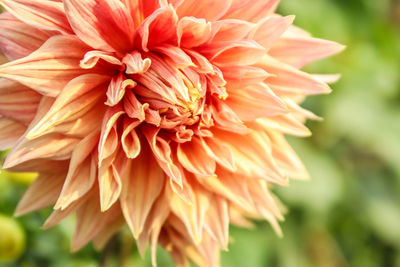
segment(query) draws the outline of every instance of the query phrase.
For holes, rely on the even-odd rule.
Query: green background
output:
[[[281,224],[285,237],[279,239],[266,222],[257,222],[255,230],[231,228],[232,242],[229,252],[222,253],[222,267],[262,267],[266,266],[297,267],[317,266],[325,267],[344,266],[365,267],[400,266],[400,53],[400,1],[392,0],[281,0],[279,11],[283,15],[296,14],[295,24],[311,32],[314,36],[337,41],[347,46],[347,50],[337,56],[308,66],[306,70],[313,73],[342,73],[342,79],[334,86],[332,95],[311,97],[303,105],[326,119],[322,122],[307,122],[314,135],[310,138],[302,139],[290,138],[291,142],[309,170],[312,178],[309,182],[292,182],[290,187],[275,190],[287,207],[286,221]],[[0,244],[7,237],[16,238],[16,247],[7,247],[15,251],[16,259],[8,262],[0,262],[0,266],[61,266],[150,266],[149,255],[143,260],[139,257],[128,231],[124,231],[112,241],[105,251],[97,252],[90,245],[74,255],[68,251],[73,229],[73,218],[68,219],[60,225],[44,232],[40,228],[50,210],[41,211],[15,219],[9,219],[26,187],[26,182],[2,172],[0,179],[0,213],[9,217],[0,217]],[[160,250],[158,260],[160,267],[172,266],[166,253]],[[4,257],[6,247],[0,245],[0,257]]]

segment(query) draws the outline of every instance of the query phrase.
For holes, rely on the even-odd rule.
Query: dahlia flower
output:
[[[17,172],[36,172],[40,175],[30,186],[17,207],[16,216],[53,205],[54,211],[44,224],[44,228],[52,227],[71,214],[76,212],[76,229],[72,242],[72,250],[78,250],[91,240],[99,248],[124,225],[128,225],[142,254],[150,244],[155,266],[155,251],[158,244],[165,248],[178,266],[188,266],[190,261],[200,266],[219,266],[219,250],[228,248],[228,225],[249,226],[251,219],[266,219],[280,233],[278,222],[283,218],[277,200],[270,190],[273,185],[286,186],[289,178],[304,179],[308,176],[301,162],[286,141],[284,135],[307,136],[311,133],[303,124],[305,119],[318,117],[298,106],[306,96],[331,92],[327,83],[336,77],[307,74],[299,69],[308,63],[339,52],[343,47],[333,42],[314,38],[304,31],[292,25],[294,16],[283,17],[274,13],[279,0],[0,0],[5,12],[0,15],[0,48],[9,61],[0,66],[0,150],[11,149],[3,165],[5,169]]]

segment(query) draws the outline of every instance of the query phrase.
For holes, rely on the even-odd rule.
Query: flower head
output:
[[[39,172],[39,176],[27,190],[17,209],[18,215],[52,205],[54,209],[44,228],[53,226],[72,213],[77,213],[77,224],[72,246],[76,251],[91,240],[100,248],[121,226],[127,223],[142,253],[149,242],[154,253],[157,244],[164,246],[179,266],[185,266],[190,259],[201,266],[218,266],[219,249],[227,249],[229,223],[244,226],[249,224],[248,218],[265,218],[280,233],[278,222],[282,217],[274,196],[269,190],[272,185],[288,185],[288,178],[305,179],[307,174],[302,164],[285,140],[284,134],[307,136],[311,132],[301,123],[307,118],[316,118],[313,114],[298,105],[308,95],[330,93],[326,83],[332,76],[312,76],[298,69],[306,64],[341,51],[342,46],[332,42],[314,38],[293,25],[293,16],[283,17],[274,13],[279,0],[0,0],[7,12],[0,15],[0,48],[10,61],[0,66],[0,149],[12,148],[3,166],[11,171]]]

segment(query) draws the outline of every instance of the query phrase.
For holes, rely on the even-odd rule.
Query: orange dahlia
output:
[[[306,96],[331,92],[326,83],[332,80],[332,76],[310,75],[300,70],[307,63],[339,52],[343,47],[333,42],[314,38],[292,24],[294,16],[283,17],[274,13],[279,0],[0,0],[6,12],[0,14],[0,49],[10,61],[0,66],[0,150],[12,148],[2,167],[15,172],[38,172],[39,176],[28,189],[17,208],[17,215],[54,205],[54,211],[45,223],[44,228],[53,226],[72,213],[76,213],[76,229],[71,247],[76,251],[90,241],[100,248],[122,225],[128,224],[141,252],[150,244],[154,256],[157,243],[167,249],[178,266],[186,266],[190,260],[201,266],[219,266],[219,250],[228,248],[229,224],[247,226],[251,217],[267,219],[276,231],[280,232],[278,222],[282,216],[276,200],[270,189],[273,185],[286,186],[289,178],[304,179],[307,174],[301,162],[285,140],[284,135],[308,136],[311,132],[302,124],[306,118],[317,118],[298,105]]]

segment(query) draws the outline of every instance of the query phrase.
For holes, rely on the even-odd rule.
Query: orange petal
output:
[[[95,51],[90,51],[85,54],[83,59],[80,62],[80,67],[86,69],[90,69],[94,67],[98,63],[100,59],[111,64],[116,65],[114,66],[119,67],[123,64],[122,63],[118,58],[116,58],[114,54],[109,52],[98,51],[94,50]]]
[[[126,66],[126,68],[125,72],[128,74],[142,74],[144,73],[150,68],[151,64],[151,60],[148,58],[142,59],[142,58],[141,54],[137,51],[133,52],[125,55],[122,61]]]
[[[62,33],[70,34],[72,31],[69,24],[64,11],[63,5],[60,1],[42,0],[0,0],[0,4],[8,11],[15,16],[20,20],[29,25],[39,28],[47,30],[54,30],[59,31]]]
[[[19,20],[9,13],[5,12],[0,15],[0,50],[11,60],[18,59],[27,56],[36,50],[49,38],[55,34],[52,32],[38,29],[34,27],[28,25]]]
[[[216,166],[215,160],[207,154],[199,138],[193,138],[190,142],[182,143],[178,144],[177,153],[177,158],[184,168],[191,172],[205,177],[214,175],[215,170]]]
[[[95,190],[92,189],[89,193],[85,195],[81,198],[75,201],[65,209],[63,210],[54,210],[51,214],[47,219],[42,227],[42,229],[48,229],[58,224],[64,219],[71,215],[73,213],[82,205],[86,203],[89,198],[95,197],[94,194]]]
[[[107,96],[107,101],[104,103],[109,106],[114,106],[119,103],[122,99],[124,97],[126,88],[132,88],[136,86],[136,82],[130,79],[126,79],[124,75],[125,74],[120,74],[117,76],[112,78],[112,79],[110,83],[106,94]]]
[[[147,127],[143,132],[160,166],[169,177],[180,186],[182,187],[182,180],[183,175],[180,169],[174,164],[172,157],[172,153],[170,145],[162,138],[158,136],[158,128]]]
[[[148,108],[150,104],[144,103],[146,104],[141,104],[133,92],[129,90],[123,99],[123,107],[125,111],[130,118],[138,119],[141,122],[145,120],[146,116],[145,112]]]
[[[194,66],[194,64],[192,61],[190,56],[183,50],[179,47],[167,44],[164,44],[151,49],[158,52],[164,55],[169,59],[173,61],[176,66],[181,68],[185,67]]]
[[[226,44],[244,39],[248,39],[249,33],[253,30],[254,26],[253,24],[243,20],[229,19],[221,20],[212,22],[212,33],[213,37],[207,45],[210,46],[214,45],[218,45],[218,43],[222,43]]]
[[[245,135],[241,135],[225,132],[214,132],[215,136],[221,141],[225,142],[231,148],[237,167],[237,173],[248,177],[252,177],[260,179],[264,179],[270,182],[282,185],[287,185],[288,181],[274,160],[271,154],[272,149],[270,140],[266,134],[261,131],[249,130],[249,134]]]
[[[80,249],[87,243],[91,240],[106,227],[111,223],[119,218],[120,214],[120,207],[116,206],[109,210],[105,212],[101,212],[99,209],[98,199],[94,198],[90,198],[85,204],[81,205],[77,211],[77,219],[75,231],[72,241],[71,246],[71,251],[76,251]]]
[[[84,1],[70,0],[65,0],[64,3],[66,13],[72,28],[77,36],[87,44],[92,47],[104,51],[111,52],[115,51],[122,52],[128,52],[133,48],[134,26],[132,18],[126,9],[125,5],[120,0],[88,0]]]
[[[160,44],[171,43],[176,43],[176,25],[178,18],[176,13],[172,6],[165,6],[158,9],[145,19],[142,24],[138,28],[136,33],[135,42],[136,46],[142,49],[147,52],[149,51],[149,48],[156,46]]]
[[[251,65],[259,61],[266,52],[265,48],[261,46],[253,40],[244,40],[240,41],[234,42],[220,48],[218,47],[204,52],[208,54],[212,54],[212,61],[219,66]]]
[[[98,175],[98,179],[100,195],[100,206],[102,212],[109,210],[115,203],[118,199],[120,195],[122,188],[122,176],[125,170],[127,160],[123,151],[117,150],[111,155],[103,161],[101,166],[99,168]]]
[[[167,190],[167,195],[169,199],[169,203],[171,210],[184,224],[191,238],[195,244],[199,244],[202,240],[203,228],[205,220],[206,213],[209,208],[210,204],[210,196],[208,192],[198,184],[193,187],[194,195],[194,200],[190,205],[184,201],[171,191]]]
[[[117,122],[120,117],[124,113],[120,106],[113,106],[115,107],[108,108],[104,117],[102,127],[100,139],[98,147],[98,153],[99,157],[98,162],[99,168],[102,164],[102,161],[107,158],[111,156],[116,150],[118,146],[118,135],[116,127],[117,127]]]
[[[18,216],[47,207],[55,203],[62,188],[63,183],[65,178],[66,173],[58,173],[56,174],[40,174],[38,178],[35,179],[24,194],[22,198],[19,203],[14,215]]]
[[[164,187],[165,175],[151,154],[151,153],[143,151],[137,158],[129,163],[123,179],[123,189],[121,193],[121,206],[123,213],[135,239],[137,239],[142,232],[145,222],[155,201],[161,192],[162,188]]]
[[[26,139],[21,139],[16,146],[14,146],[8,155],[4,163],[3,168],[10,168],[25,162],[35,159],[43,159],[62,160],[70,158],[72,151],[75,146],[79,141],[79,139],[73,137],[69,137],[59,134],[48,134],[50,135],[45,135],[32,140]]]
[[[68,173],[61,193],[54,208],[63,210],[76,200],[80,198],[88,192],[92,187],[95,181],[97,169],[96,162],[91,155],[98,142],[99,136],[99,132],[94,132],[78,143],[72,154]]]
[[[135,129],[140,123],[140,121],[136,121],[132,120],[124,119],[123,126],[123,132],[121,137],[121,141],[122,147],[125,153],[127,158],[133,159],[137,157],[139,154],[141,150],[141,146],[139,137],[136,132]]]
[[[93,243],[94,247],[98,250],[103,250],[104,248],[113,236],[127,223],[125,221],[122,216],[121,218],[118,218],[113,221],[112,221],[107,225],[98,233],[96,235],[93,239]]]
[[[204,150],[206,151],[207,155],[211,157],[218,163],[222,166],[232,171],[236,171],[236,168],[232,152],[228,146],[222,143],[218,142],[214,139],[212,137],[210,138],[202,138],[201,140]]]
[[[77,37],[70,35],[57,35],[48,40],[36,51],[24,58],[10,62],[0,66],[0,77],[2,77],[17,81],[37,91],[42,94],[54,97],[57,96],[67,83],[74,78],[86,72],[79,67],[79,62],[85,53],[89,48],[80,41]]]
[[[31,129],[27,135],[27,138],[34,138],[41,135],[49,129],[75,116],[79,116],[86,113],[90,108],[94,106],[104,94],[105,87],[109,78],[110,77],[96,74],[88,74],[77,77],[67,84],[50,109],[38,123]]]
[[[143,20],[149,16],[156,10],[160,7],[160,1],[158,0],[122,0],[122,1],[127,7],[130,13],[135,25],[136,26],[140,25],[143,21]]]
[[[178,22],[177,29],[178,39],[178,43],[180,47],[189,48],[195,47],[205,43],[212,37],[211,32],[211,24],[204,19],[198,19],[191,17],[184,17]]]
[[[242,89],[230,90],[229,92],[229,96],[226,101],[227,105],[235,112],[242,121],[252,121],[260,117],[271,117],[288,113],[289,111],[284,101],[274,94],[272,90],[269,87],[262,83],[252,85]]]
[[[256,67],[250,66],[230,66],[226,67],[220,67],[221,72],[222,71],[224,79],[227,81],[227,90],[234,89],[241,89],[251,84],[258,84],[262,82],[270,76],[264,69]]]
[[[286,134],[302,137],[307,137],[311,135],[311,131],[305,126],[292,114],[285,114],[287,115],[282,115],[270,118],[261,118],[257,119],[257,123],[264,129],[268,130],[269,129],[278,130]]]
[[[247,132],[247,128],[240,119],[234,112],[225,102],[220,100],[216,98],[214,98],[214,105],[210,108],[212,108],[212,114],[216,124],[216,127],[227,131],[234,132],[242,134],[246,134]]]

